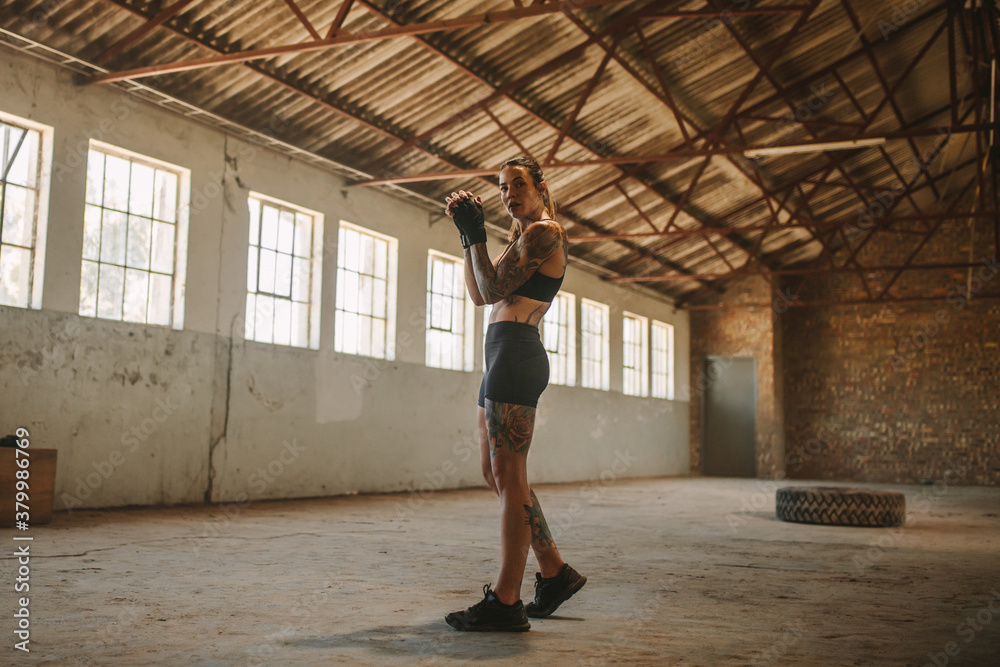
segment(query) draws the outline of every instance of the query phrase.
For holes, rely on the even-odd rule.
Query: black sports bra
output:
[[[551,302],[559,291],[565,275],[558,278],[547,276],[536,270],[525,283],[520,286],[513,294],[545,302]]]
[[[565,267],[563,276],[556,278],[545,275],[536,270],[513,294],[540,301],[551,303],[555,296],[559,291],[565,275]],[[517,241],[508,243],[507,247],[501,255],[501,259],[506,253]]]

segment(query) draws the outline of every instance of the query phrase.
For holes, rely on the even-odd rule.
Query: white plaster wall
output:
[[[57,507],[86,507],[295,497],[481,485],[474,420],[482,357],[477,345],[475,373],[424,367],[424,313],[427,251],[433,249],[456,255],[462,251],[450,220],[380,191],[346,186],[339,176],[131,98],[111,87],[75,87],[65,71],[0,49],[0,110],[53,126],[56,173],[52,188],[42,311],[0,308],[0,432],[27,425],[34,435],[33,445],[59,448]],[[192,195],[184,331],[78,317],[86,145],[90,137],[190,169]],[[571,266],[563,286],[567,291],[611,305],[611,392],[551,385],[541,399],[529,471],[533,482],[562,482],[650,475],[682,475],[688,472],[687,402],[624,397],[621,393],[621,313],[626,310],[675,324],[677,391],[688,382],[688,317],[661,301],[609,283]],[[320,212],[325,219],[320,350],[307,350],[260,344],[242,339],[248,219],[246,196],[251,189]],[[333,325],[338,223],[342,219],[399,238],[396,360],[386,361],[333,353]],[[481,311],[476,314],[477,340],[481,340]]]

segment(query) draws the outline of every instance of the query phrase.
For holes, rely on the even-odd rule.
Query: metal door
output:
[[[702,462],[703,472],[705,476],[756,477],[755,445],[756,441],[756,378],[755,359],[751,357],[706,357],[704,367],[706,388],[703,394],[702,417]]]

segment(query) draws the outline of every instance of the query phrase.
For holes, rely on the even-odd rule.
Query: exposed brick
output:
[[[936,235],[916,254],[915,262],[980,262],[972,271],[947,269],[910,272],[871,271],[862,280],[855,274],[843,273],[809,277],[799,296],[799,302],[819,305],[784,308],[781,298],[762,278],[750,278],[726,283],[726,294],[709,303],[726,304],[724,309],[691,311],[691,393],[690,398],[691,474],[701,474],[701,402],[705,356],[752,356],[757,360],[758,388],[756,455],[759,478],[786,474],[791,478],[900,483],[1000,484],[1000,271],[996,270],[991,228],[978,223],[973,227]],[[857,253],[860,263],[904,264],[914,253],[921,237],[911,232],[922,227],[918,224],[908,232],[880,232]],[[841,305],[845,301],[871,298],[892,281],[889,293],[896,298],[933,298],[925,302]],[[772,303],[770,307],[737,305]]]
[[[755,358],[757,375],[756,438],[757,477],[773,477],[781,469],[784,437],[781,427],[780,372],[776,386],[775,356],[775,309],[767,307],[737,307],[714,310],[692,310],[690,317],[691,344],[690,359],[691,366],[690,411],[690,468],[693,475],[702,474],[701,455],[701,428],[702,396],[710,380],[704,375],[704,361],[706,356],[738,356]],[[729,304],[769,303],[773,298],[768,284],[760,277],[726,283],[726,292],[722,300]],[[780,331],[778,341],[780,350]]]
[[[891,289],[893,296],[936,297],[929,302],[792,308],[783,316],[786,452],[789,477],[897,483],[939,482],[995,485],[1000,483],[1000,354],[1000,274],[984,264],[971,271],[972,300],[963,298],[970,274],[963,270],[904,272]],[[860,280],[849,273],[808,280],[802,293],[803,301],[864,298],[866,294]],[[940,234],[918,254],[918,262],[969,262],[970,234],[951,234]],[[882,234],[865,250],[893,261],[905,260],[917,243],[914,235]],[[868,283],[873,291],[882,277]]]

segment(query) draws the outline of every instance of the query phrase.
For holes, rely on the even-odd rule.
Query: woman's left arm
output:
[[[551,221],[542,221],[531,224],[517,240],[511,252],[500,259],[495,266],[489,259],[486,243],[477,243],[468,249],[472,260],[472,266],[479,292],[486,303],[493,304],[503,300],[515,291],[549,258],[552,253],[561,247],[561,238],[557,224]]]

